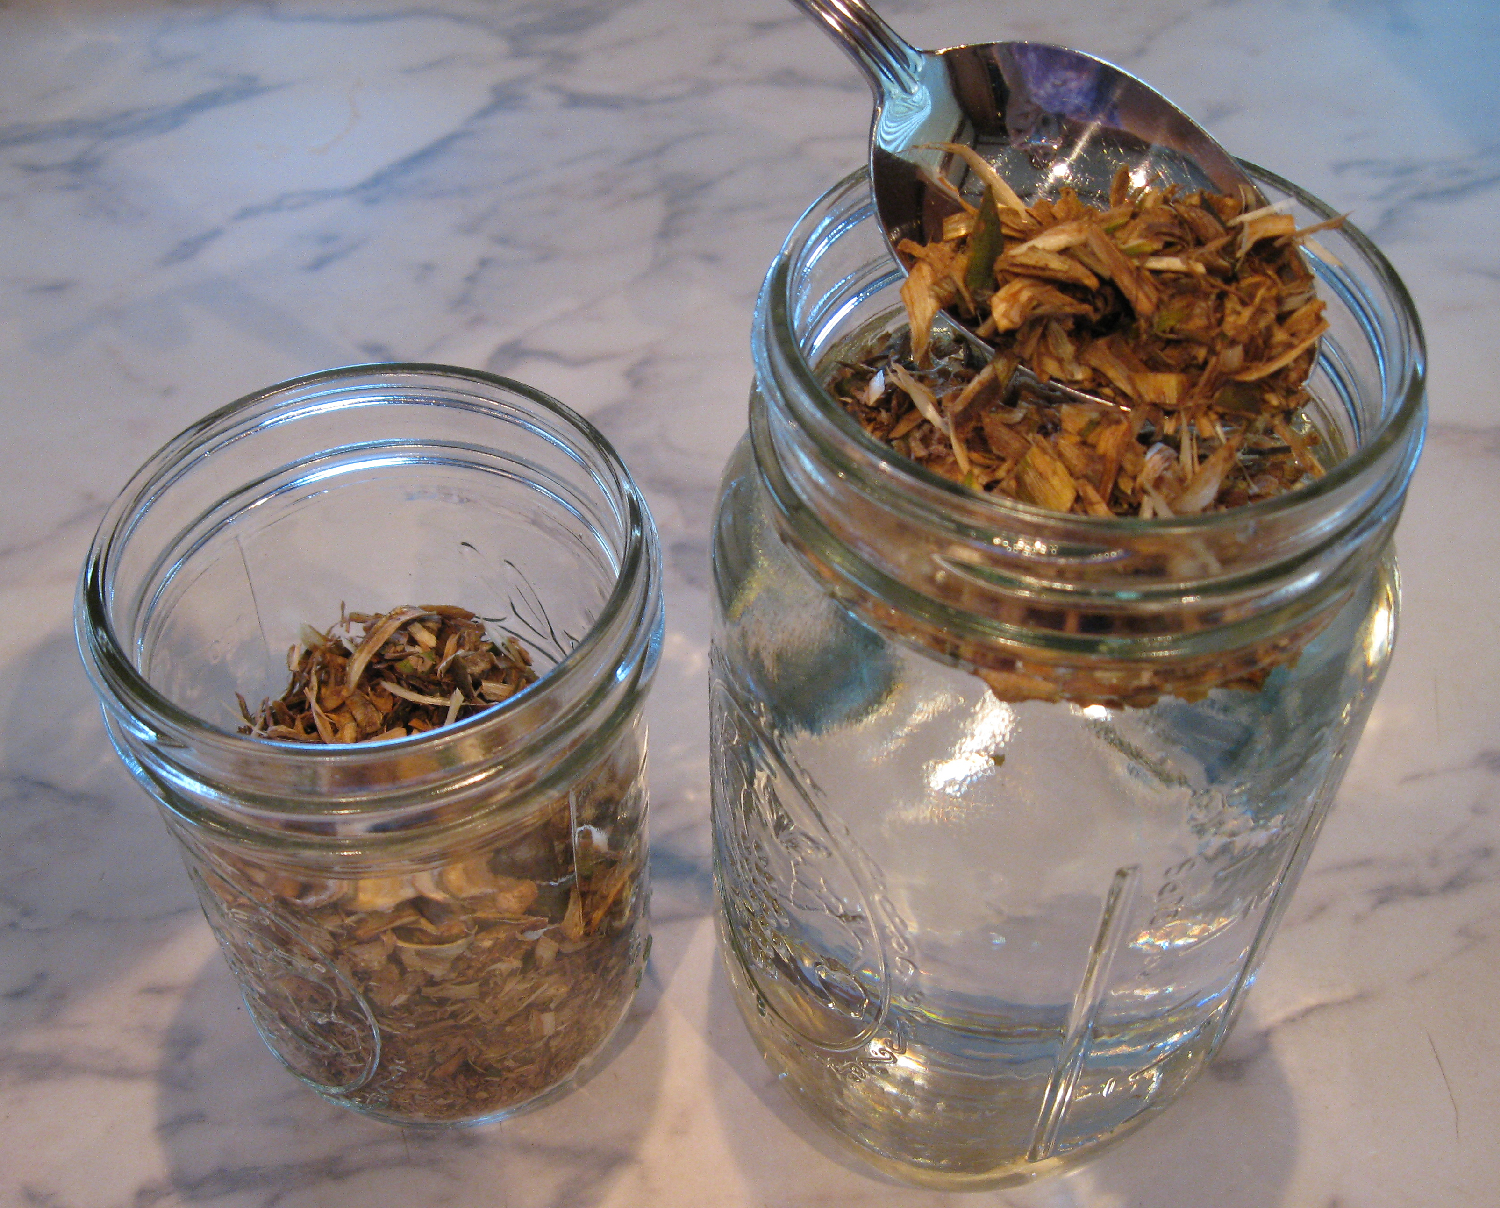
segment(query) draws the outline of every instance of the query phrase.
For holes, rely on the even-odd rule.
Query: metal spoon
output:
[[[910,46],[862,0],[791,0],[841,45],[870,82],[876,102],[871,131],[870,168],[875,211],[893,255],[907,269],[912,260],[897,249],[903,238],[922,243],[940,239],[943,219],[957,210],[953,190],[977,204],[985,185],[963,157],[934,146],[943,143],[971,146],[1024,201],[1055,197],[1065,185],[1073,187],[1081,199],[1107,209],[1111,182],[1119,166],[1126,165],[1135,188],[1171,184],[1245,197],[1250,208],[1264,203],[1260,193],[1230,155],[1175,105],[1138,79],[1093,56],[1043,43],[1004,42],[927,51]],[[1105,401],[1056,383],[1042,383],[1023,368],[1010,383],[1056,400]],[[987,348],[987,344],[949,313],[954,326]]]

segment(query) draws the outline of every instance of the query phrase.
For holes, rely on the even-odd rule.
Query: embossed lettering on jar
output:
[[[1082,1159],[1149,1118],[1190,1083],[1224,1039],[1300,873],[1378,688],[1394,639],[1398,588],[1390,540],[1423,435],[1422,337],[1405,290],[1376,249],[1353,227],[1327,233],[1312,264],[1331,321],[1312,380],[1314,422],[1341,458],[1318,482],[1272,501],[1198,517],[1147,521],[1070,516],[976,495],[923,471],[867,438],[822,389],[819,367],[900,326],[899,280],[869,212],[867,182],[855,174],[804,214],[770,270],[756,312],[750,430],[725,471],[714,536],[716,627],[712,654],[713,812],[722,945],[740,1009],[762,1052],[810,1113],[869,1162],[907,1180],[948,1188],[1016,1183]],[[1256,182],[1307,226],[1331,216],[1330,208],[1265,172]]]
[[[435,365],[349,368],[289,382],[233,403],[182,434],[144,466],[108,512],[83,571],[77,605],[78,640],[117,752],[161,808],[252,1017],[269,1047],[292,1072],[336,1103],[400,1124],[445,1124],[497,1118],[565,1091],[599,1056],[631,1003],[648,953],[644,696],[658,660],[662,623],[660,560],[649,514],[619,459],[589,422],[546,396],[505,379]],[[540,678],[495,706],[424,733],[354,744],[308,745],[245,736],[236,698],[279,697],[287,685],[287,653],[304,625],[329,626],[343,611],[453,604],[480,614],[493,641],[520,642]]]

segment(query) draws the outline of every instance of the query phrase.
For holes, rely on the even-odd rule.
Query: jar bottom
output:
[[[331,1103],[398,1125],[439,1127],[493,1121],[537,1106],[579,1081],[604,1055],[637,993],[650,945],[642,834],[627,842],[615,827],[615,861],[585,843],[584,876],[574,843],[562,843],[570,871],[533,865],[528,871],[553,878],[545,886],[513,878],[487,893],[454,899],[449,890],[480,888],[492,859],[518,860],[541,844],[556,854],[559,834],[534,826],[530,848],[518,843],[419,873],[352,880],[300,879],[237,856],[231,859],[183,839],[202,904],[262,1039],[286,1068]],[[578,807],[640,799],[634,792],[569,796]],[[429,915],[464,933],[447,943],[421,943],[436,926]],[[569,835],[572,807],[550,814]],[[563,879],[573,884],[572,893],[556,892]],[[577,834],[601,834],[585,824]]]
[[[1026,1080],[1009,1096],[996,1094],[991,1123],[996,1135],[976,1136],[943,1119],[899,1120],[879,1102],[885,1094],[860,1095],[860,1079],[850,1078],[851,1071],[864,1064],[857,1053],[836,1054],[814,1049],[789,1036],[777,1023],[737,958],[722,912],[718,921],[721,954],[733,999],[755,1045],[792,1100],[841,1151],[863,1165],[906,1184],[942,1191],[977,1191],[1021,1186],[1087,1164],[1164,1112],[1212,1056],[1219,1029],[1217,1016],[1167,1058],[1160,1073],[1172,1088],[1143,1102],[1139,1095],[1121,1094],[1115,1098],[1115,1123],[1101,1127],[1085,1142],[1034,1160],[1024,1142],[1007,1146],[1002,1133],[1030,1137],[1047,1078]]]
[[[299,1076],[309,1087],[330,1103],[364,1117],[403,1128],[434,1132],[493,1124],[530,1113],[560,1100],[587,1083],[613,1060],[628,1039],[623,1026],[637,997],[650,952],[651,940],[648,933],[637,965],[635,975],[614,1016],[608,1022],[599,1043],[582,1058],[566,1076],[546,1089],[522,1101],[471,1116],[440,1120],[414,1118],[399,1112],[386,1111],[377,1105],[339,1096]],[[268,1047],[280,1060],[280,1055],[268,1043]]]

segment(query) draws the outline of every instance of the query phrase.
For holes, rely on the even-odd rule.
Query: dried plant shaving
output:
[[[644,954],[645,860],[637,763],[627,751],[530,816],[521,832],[376,875],[317,875],[280,857],[236,851],[201,854],[221,940],[239,972],[260,1025],[295,1070],[355,1107],[401,1120],[438,1122],[474,1119],[524,1103],[559,1083],[604,1042],[630,1001]],[[491,642],[476,614],[453,606],[408,606],[378,615],[351,613],[325,632],[303,627],[302,641],[288,653],[292,674],[286,693],[252,713],[240,700],[249,736],[302,743],[365,742],[428,731],[509,698],[538,679],[528,654],[514,638]],[[349,1003],[337,1008],[338,986],[346,987]]]

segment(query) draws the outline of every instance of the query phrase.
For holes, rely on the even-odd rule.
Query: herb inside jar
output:
[[[377,875],[318,872],[267,852],[200,852],[216,929],[264,1034],[292,1069],[357,1108],[409,1123],[472,1120],[521,1104],[558,1084],[605,1041],[630,1001],[644,953],[644,853],[638,754],[629,742],[566,792],[491,836]],[[293,675],[285,694],[252,712],[240,700],[245,735],[273,740],[332,743],[378,740],[439,728],[505,699],[538,680],[526,650],[512,637],[492,642],[482,620],[464,608],[425,605],[374,615],[353,613],[325,632],[308,629],[288,656]]]
[[[899,245],[913,263],[902,292],[908,331],[832,368],[829,389],[868,433],[935,473],[981,491],[1055,510],[1098,516],[1167,517],[1223,509],[1278,495],[1322,474],[1319,435],[1304,418],[1310,399],[1305,387],[1327,319],[1300,247],[1310,234],[1342,220],[1298,230],[1292,217],[1271,206],[1247,211],[1238,197],[1133,187],[1123,168],[1113,180],[1108,210],[1086,205],[1071,188],[1025,207],[982,158],[953,145],[988,182],[981,202],[949,217],[939,242]],[[1045,383],[1057,382],[1103,401],[1060,402],[1010,386],[1019,365]],[[933,337],[937,315],[948,308],[993,345],[993,356],[981,355],[970,342]]]
[[[292,679],[280,699],[265,701],[253,716],[241,696],[242,733],[274,739],[318,743],[344,743],[401,737],[447,725],[504,700],[537,680],[528,652],[513,635],[494,643],[475,614],[457,606],[403,607],[378,615],[351,613],[326,633],[304,626],[301,643],[290,652]],[[362,627],[355,641],[354,626]]]

